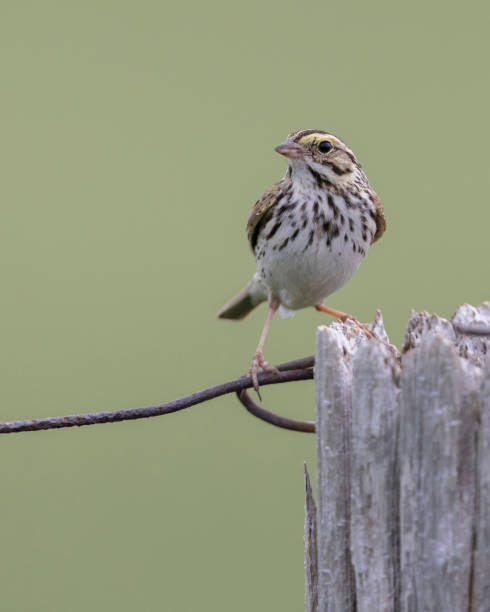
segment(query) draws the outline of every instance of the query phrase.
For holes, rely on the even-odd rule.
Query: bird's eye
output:
[[[327,140],[326,140],[319,143],[318,148],[321,153],[328,153],[333,147],[333,145]]]

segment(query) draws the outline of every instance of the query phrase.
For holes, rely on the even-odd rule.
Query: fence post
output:
[[[306,577],[306,612],[427,612],[490,612],[490,358],[490,337],[475,332],[490,327],[490,301],[475,308],[464,304],[450,321],[425,313],[411,313],[400,360],[386,342],[368,339],[351,323],[318,328],[315,372],[317,409],[316,416],[318,466],[316,512],[310,484],[306,477],[305,559]],[[376,335],[387,340],[379,312],[375,324]]]

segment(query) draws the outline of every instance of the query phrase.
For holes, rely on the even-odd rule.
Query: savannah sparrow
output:
[[[268,300],[269,312],[249,372],[257,392],[259,392],[257,375],[259,368],[277,373],[276,369],[264,360],[263,347],[274,314],[277,309],[284,316],[295,310],[310,306],[342,320],[352,319],[371,337],[372,331],[350,315],[322,305],[324,299],[345,284],[357,269],[371,244],[380,238],[386,227],[383,208],[354,154],[340,139],[325,131],[312,129],[294,131],[274,150],[288,158],[288,168],[285,176],[268,190],[253,206],[247,225],[247,235],[257,263],[257,270],[251,282],[235,297],[222,308],[218,315],[222,319],[242,319],[262,302]]]

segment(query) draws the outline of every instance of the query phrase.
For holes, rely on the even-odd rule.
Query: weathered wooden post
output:
[[[353,324],[336,324],[318,329],[315,373],[317,410],[316,417],[318,463],[316,507],[306,473],[305,561],[306,587],[305,605],[307,612],[379,612],[390,611],[423,612],[490,612],[490,357],[490,338],[476,333],[490,324],[490,301],[475,308],[464,304],[450,321],[426,313],[411,313],[400,360],[386,342],[368,340]],[[375,322],[376,335],[387,340],[380,314]]]

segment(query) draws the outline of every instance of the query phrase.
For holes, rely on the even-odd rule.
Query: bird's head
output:
[[[338,138],[332,134],[321,130],[297,130],[289,135],[283,143],[275,147],[276,151],[289,159],[289,165],[293,179],[306,180],[310,177],[320,177],[339,188],[346,187],[364,174],[359,163],[351,150]]]

